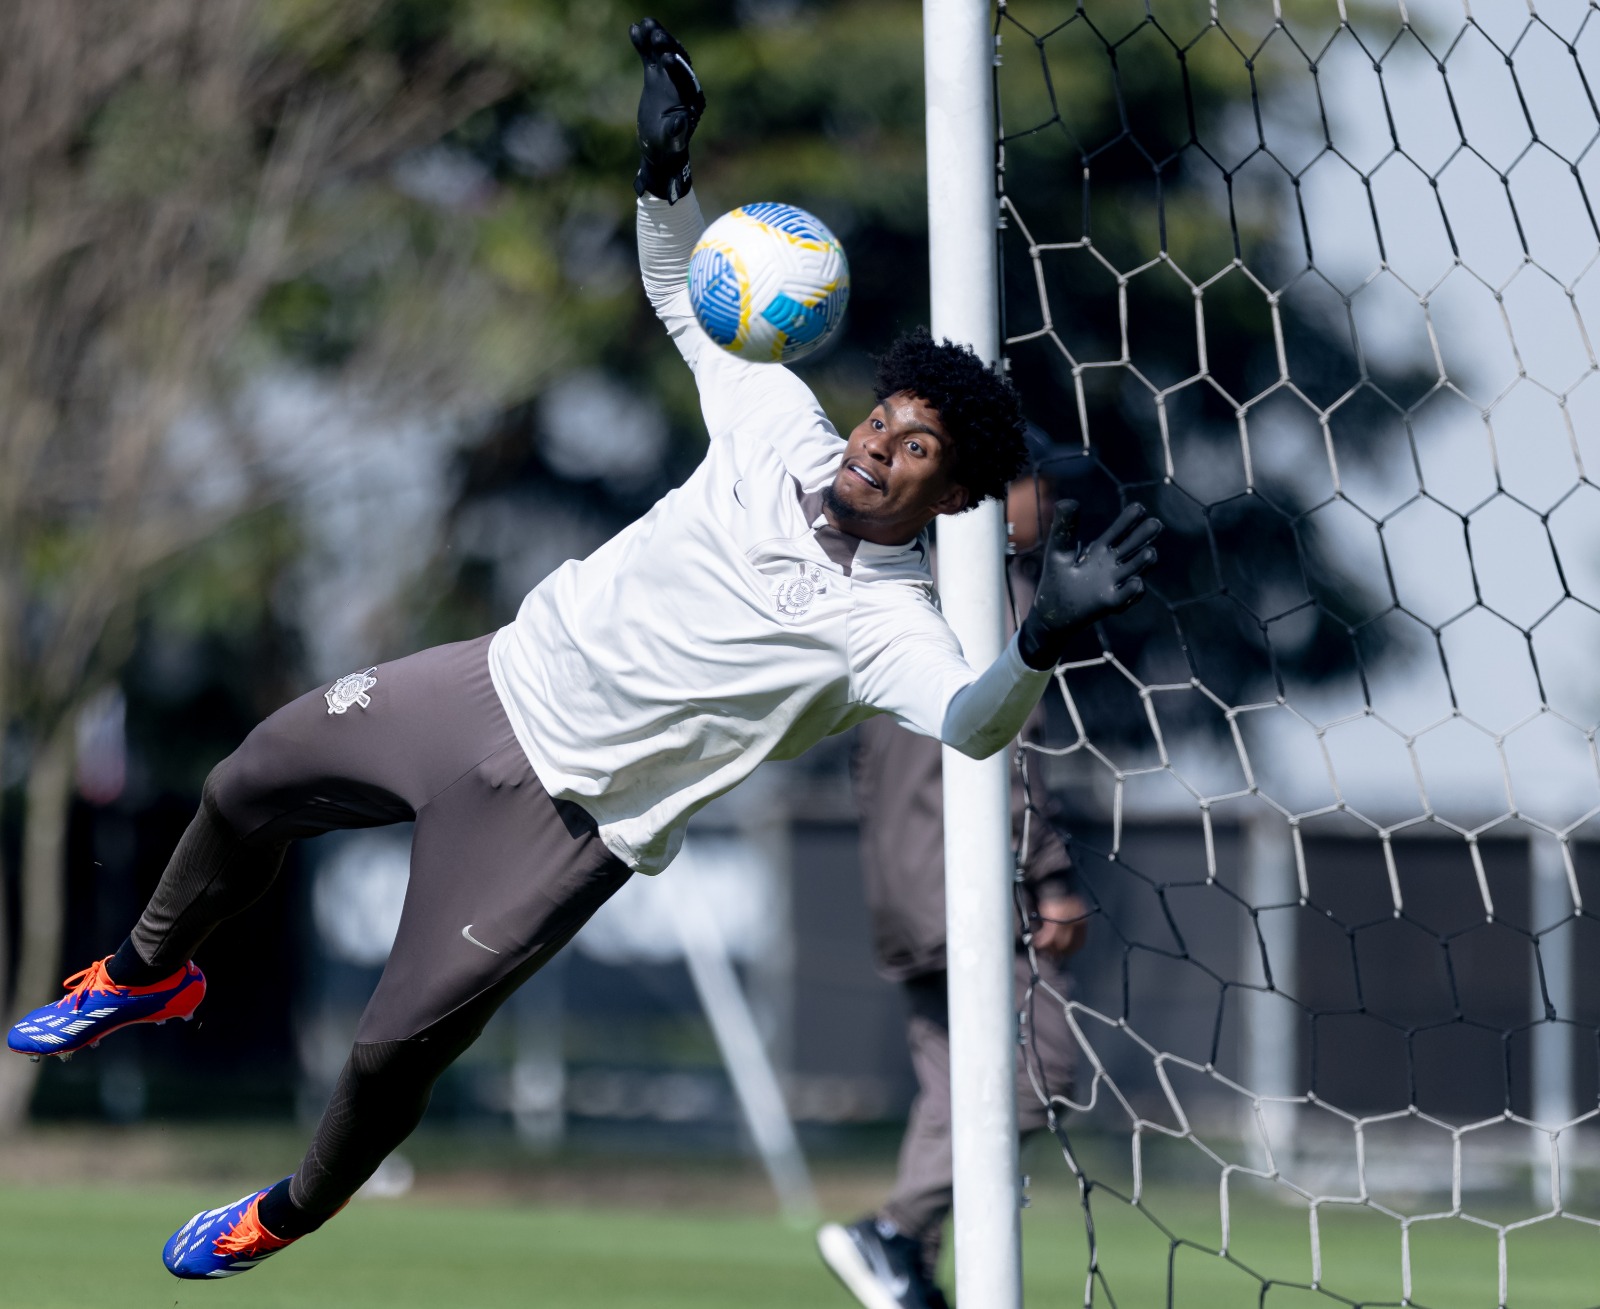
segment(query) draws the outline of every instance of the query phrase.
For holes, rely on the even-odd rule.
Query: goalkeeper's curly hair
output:
[[[886,353],[876,359],[875,395],[879,401],[902,392],[919,396],[935,409],[956,450],[952,479],[969,492],[969,509],[986,499],[1004,497],[1007,485],[1029,467],[1020,397],[1009,380],[981,360],[971,348],[946,340],[936,342],[926,328],[918,328],[897,338]]]

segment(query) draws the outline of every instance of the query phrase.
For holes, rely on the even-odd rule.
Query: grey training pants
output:
[[[252,904],[267,888],[290,841],[330,831],[415,820],[410,879],[396,940],[378,985],[359,1022],[356,1043],[289,1193],[294,1207],[318,1218],[334,1213],[420,1121],[437,1077],[477,1037],[499,1004],[561,948],[631,873],[604,845],[586,811],[546,794],[516,739],[490,679],[487,638],[427,650],[372,670],[359,699],[318,689],[272,714],[208,777],[202,802],[131,937],[144,962],[165,969],[179,967],[220,921]]]
[[[936,1258],[941,1229],[952,1208],[953,1186],[950,1083],[950,1043],[946,972],[910,978],[903,985],[909,1002],[908,1041],[919,1087],[900,1150],[896,1185],[879,1214],[902,1234],[921,1241],[932,1259]],[[1029,1076],[1029,1063],[1048,1095],[1065,1095],[1071,1085],[1077,1048],[1061,1004],[1054,997],[1039,990],[1029,1007],[1031,1041],[1026,1049],[1019,1049],[1017,1072],[1018,1127],[1024,1137],[1047,1126],[1047,1110]],[[1041,959],[1041,978],[1063,995],[1071,996],[1065,971]],[[1031,975],[1027,957],[1018,956],[1015,967],[1017,1009],[1026,1001]]]

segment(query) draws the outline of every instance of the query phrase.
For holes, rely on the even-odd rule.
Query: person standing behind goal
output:
[[[1138,600],[1159,524],[1131,504],[1099,540],[1080,547],[1068,512],[1057,518],[1037,599],[1018,634],[988,669],[972,670],[937,606],[924,533],[932,520],[1001,494],[1025,461],[1019,405],[1011,386],[967,349],[914,332],[887,352],[872,411],[843,439],[806,386],[784,367],[743,363],[717,347],[698,326],[686,294],[687,263],[704,223],[692,191],[687,144],[706,102],[683,47],[651,19],[629,32],[644,64],[636,229],[645,291],[695,377],[710,440],[705,460],[684,484],[586,559],[567,561],[526,597],[514,621],[494,634],[353,672],[275,712],[209,775],[200,806],[132,933],[114,953],[67,979],[68,996],[31,1012],[9,1032],[9,1049],[36,1057],[70,1054],[134,1023],[191,1017],[205,990],[193,953],[221,920],[253,904],[276,874],[288,842],[329,831],[415,820],[410,880],[394,946],[310,1147],[292,1176],[189,1220],[165,1243],[163,1262],[179,1278],[221,1278],[245,1271],[326,1223],[420,1121],[436,1078],[473,1041],[501,1002],[554,955],[633,873],[659,874],[678,852],[689,817],[769,758],[788,758],[881,712],[977,758],[994,754],[1018,733],[1071,633]]]
[[[827,1224],[816,1235],[823,1260],[865,1309],[949,1309],[934,1276],[953,1199],[942,769],[941,743],[906,730],[885,716],[859,726],[851,773],[860,816],[862,869],[879,974],[903,987],[908,1011],[907,1036],[918,1087],[901,1147],[894,1188],[878,1211],[849,1225]],[[1084,944],[1088,906],[1072,890],[1072,861],[1065,845],[1042,811],[1036,779],[1020,890],[1027,923],[1019,925],[1015,979],[1018,1010],[1026,1003],[1034,969],[1024,949],[1024,931],[1035,952],[1040,982],[1067,996],[1070,983],[1061,962]],[[1019,1056],[1017,1074],[1018,1123],[1024,1137],[1047,1127],[1047,1112],[1028,1070],[1041,1079],[1046,1094],[1066,1094],[1073,1074],[1077,1047],[1060,1006],[1041,994],[1030,1007],[1029,1049]],[[1026,613],[1034,592],[1023,555],[1039,546],[1043,480],[1027,476],[1013,483],[1007,495],[1010,587],[1015,609]],[[1013,839],[1022,842],[1029,799],[1020,768],[1012,768]],[[1043,705],[1039,705],[1022,731],[1023,740],[1038,739]]]

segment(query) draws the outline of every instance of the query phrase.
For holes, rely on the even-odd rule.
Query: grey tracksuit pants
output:
[[[946,972],[915,977],[903,983],[909,1003],[908,1040],[919,1088],[902,1142],[895,1187],[879,1214],[903,1234],[922,1241],[932,1257],[936,1256],[940,1234],[953,1205],[950,1080],[950,1043]],[[1048,1094],[1065,1095],[1071,1084],[1077,1047],[1059,1001],[1039,990],[1029,1008],[1032,1038],[1019,1052],[1017,1071],[1018,1128],[1024,1137],[1047,1126],[1047,1111],[1028,1073],[1029,1062]],[[1041,960],[1041,978],[1064,996],[1071,996],[1065,971]],[[1020,955],[1015,964],[1018,1008],[1024,1003],[1031,976],[1027,959]]]
[[[415,820],[409,884],[395,945],[358,1028],[356,1043],[288,1194],[295,1207],[316,1218],[333,1214],[419,1122],[437,1077],[475,1039],[498,1006],[572,937],[602,903],[627,880],[631,871],[604,846],[588,813],[546,794],[517,742],[490,679],[487,638],[430,649],[376,668],[357,687],[361,700],[334,687],[310,692],[271,715],[208,777],[202,802],[131,937],[147,965],[179,968],[221,920],[245,908],[267,889],[290,841],[334,830]]]

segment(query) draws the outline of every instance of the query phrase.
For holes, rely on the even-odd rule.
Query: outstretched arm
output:
[[[686,284],[691,254],[706,226],[692,183],[687,146],[707,102],[684,47],[653,19],[645,19],[629,31],[643,64],[644,82],[638,109],[640,164],[636,177],[638,246],[643,283],[653,308],[694,373],[709,434],[714,440],[742,421],[756,430],[775,430],[774,417],[782,416],[784,462],[792,459],[809,471],[803,450],[831,452],[838,438],[809,389],[785,367],[772,363],[748,363],[717,346],[702,330],[692,309]]]
[[[653,308],[696,377],[713,435],[735,409],[719,403],[752,367],[716,347],[697,324],[686,287],[691,254],[706,224],[692,187],[688,143],[705,107],[705,96],[684,47],[653,19],[647,18],[630,28],[630,37],[642,60],[644,79],[638,110],[640,161],[635,183],[638,200],[636,227],[642,281]]]
[[[863,699],[915,729],[936,737],[969,757],[987,758],[1017,736],[1048,684],[1051,672],[1074,634],[1132,605],[1144,594],[1143,574],[1157,559],[1152,542],[1162,526],[1138,504],[1129,505],[1106,532],[1086,546],[1075,540],[1077,502],[1063,500],[1057,506],[1036,598],[1017,633],[990,666],[975,677],[942,619],[915,635],[908,631],[865,653],[857,675]]]
[[[709,350],[723,354],[699,327],[690,302],[686,282],[691,253],[706,225],[693,192],[671,205],[648,194],[640,198],[637,208],[636,231],[641,273],[644,287],[653,307],[691,367],[697,367]]]
[[[691,252],[706,224],[691,190],[692,182],[688,144],[705,108],[705,97],[686,49],[651,17],[630,27],[630,37],[643,65],[643,83],[637,113],[640,160],[634,187],[639,200],[637,228],[641,270],[648,296],[691,364],[699,344],[682,340],[682,329],[694,321],[685,288]]]

